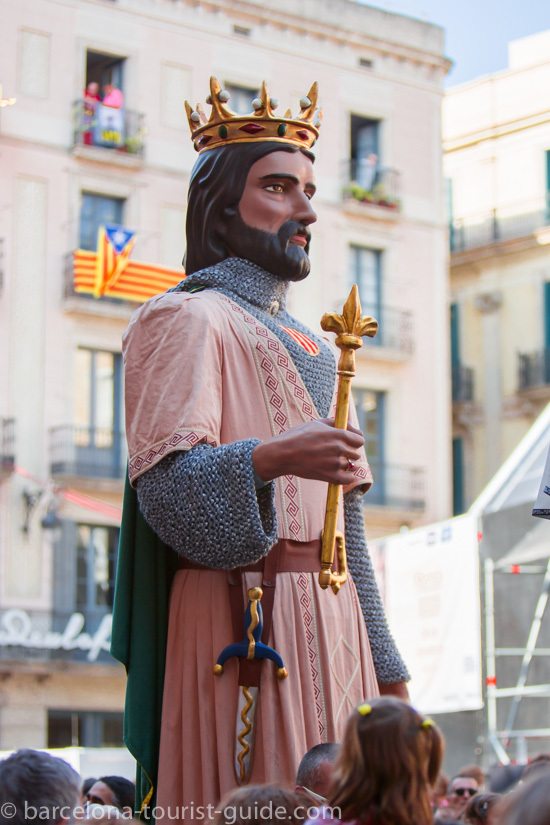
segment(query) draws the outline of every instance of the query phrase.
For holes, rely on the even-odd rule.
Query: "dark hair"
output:
[[[43,809],[50,814],[47,818],[40,818],[42,824],[53,825],[63,818],[72,823],[74,809],[80,802],[81,778],[66,761],[49,754],[28,749],[22,749],[0,762],[0,825],[23,825],[30,820],[24,813],[30,808]],[[7,810],[11,807],[12,814]]]
[[[319,768],[322,763],[327,762],[333,764],[340,750],[340,745],[337,743],[321,743],[309,749],[302,759],[298,768],[296,779],[296,785],[308,788],[312,791],[319,780]]]
[[[472,825],[484,825],[487,821],[488,813],[500,799],[500,794],[488,792],[489,793],[478,793],[469,800],[464,812],[464,820]]]
[[[116,807],[123,811],[129,807],[134,812],[135,794],[135,786],[133,782],[123,777],[117,776],[100,777],[98,781],[103,783],[108,786],[113,793],[113,800]]]
[[[187,275],[218,263],[231,255],[231,251],[216,230],[217,225],[223,220],[229,210],[236,209],[243,193],[248,173],[254,163],[270,153],[277,151],[293,152],[301,151],[313,162],[314,156],[308,151],[289,144],[265,141],[252,144],[248,142],[231,144],[213,149],[200,154],[192,170],[189,185],[186,224],[186,239],[187,247],[184,259],[184,264]]]
[[[408,704],[396,698],[387,696],[371,700],[358,708],[348,720],[340,752],[334,765],[332,780],[328,795],[328,806],[340,808],[340,820],[368,819],[371,825],[390,822],[394,825],[431,825],[430,787],[436,780],[441,767],[444,748],[443,738],[437,726],[430,720],[426,720]]]
[[[497,821],[503,825],[550,825],[550,774],[546,772],[534,777],[521,785],[519,789],[504,795],[499,803],[496,811]]]
[[[550,771],[550,754],[546,753],[541,753],[531,759],[525,767],[521,775],[521,779],[524,780],[528,777],[531,777],[542,772],[546,772]]]

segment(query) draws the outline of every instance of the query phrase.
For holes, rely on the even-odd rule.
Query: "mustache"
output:
[[[289,220],[282,224],[282,225],[279,229],[277,234],[279,238],[286,246],[294,235],[301,235],[305,237],[307,242],[306,251],[309,247],[309,244],[311,240],[311,233],[307,225],[295,221]]]

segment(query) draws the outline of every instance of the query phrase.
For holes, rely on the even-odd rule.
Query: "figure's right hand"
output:
[[[354,479],[354,470],[348,463],[357,461],[360,457],[360,451],[365,441],[361,431],[349,425],[347,430],[334,428],[334,419],[322,419],[296,426],[273,438],[260,443],[253,450],[252,457],[255,470],[259,477],[266,482],[281,476],[290,475],[329,482],[341,485],[349,485]]]

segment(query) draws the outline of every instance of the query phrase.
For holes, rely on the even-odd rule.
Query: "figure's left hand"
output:
[[[406,682],[396,682],[398,683],[382,684],[379,683],[380,696],[385,696],[390,695],[402,700],[410,704],[410,698]]]

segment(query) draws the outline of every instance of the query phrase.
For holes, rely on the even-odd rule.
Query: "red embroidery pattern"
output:
[[[257,336],[264,339],[268,350],[275,354],[276,363],[283,372],[285,378],[292,389],[293,395],[299,402],[303,412],[310,421],[317,418],[313,404],[298,375],[294,369],[291,361],[285,352],[282,344],[272,333],[255,318],[249,315],[238,305],[222,294],[218,294],[220,299],[227,303],[233,311],[241,315],[244,322],[252,328]],[[269,359],[269,367],[261,364],[262,368],[273,371],[273,365]],[[257,346],[258,350],[269,357],[263,348]]]
[[[299,598],[308,649],[314,692],[316,711],[321,742],[326,741],[326,723],[322,682],[322,677],[319,666],[316,635],[317,633],[314,607],[310,589],[309,576],[305,573],[296,573],[295,578],[299,593]]]
[[[216,443],[203,434],[188,431],[175,434],[168,440],[154,448],[149,449],[146,453],[138,455],[129,462],[129,478],[132,481],[144,471],[148,469],[159,460],[167,454],[177,449],[189,449],[199,443],[210,442],[214,447]],[[183,447],[180,445],[187,445]]]
[[[259,364],[267,391],[267,398],[271,407],[272,419],[278,430],[278,435],[289,428],[289,419],[285,409],[284,392],[281,388],[274,362],[281,371],[296,400],[299,404],[305,417],[309,420],[316,420],[314,407],[282,344],[274,337],[272,333],[252,316],[248,315],[243,309],[225,296],[219,296],[234,311],[240,315],[251,331],[257,336],[256,349]],[[301,522],[300,492],[297,480],[294,476],[285,476],[281,481],[282,503],[290,532],[295,539],[299,539],[303,526]]]

